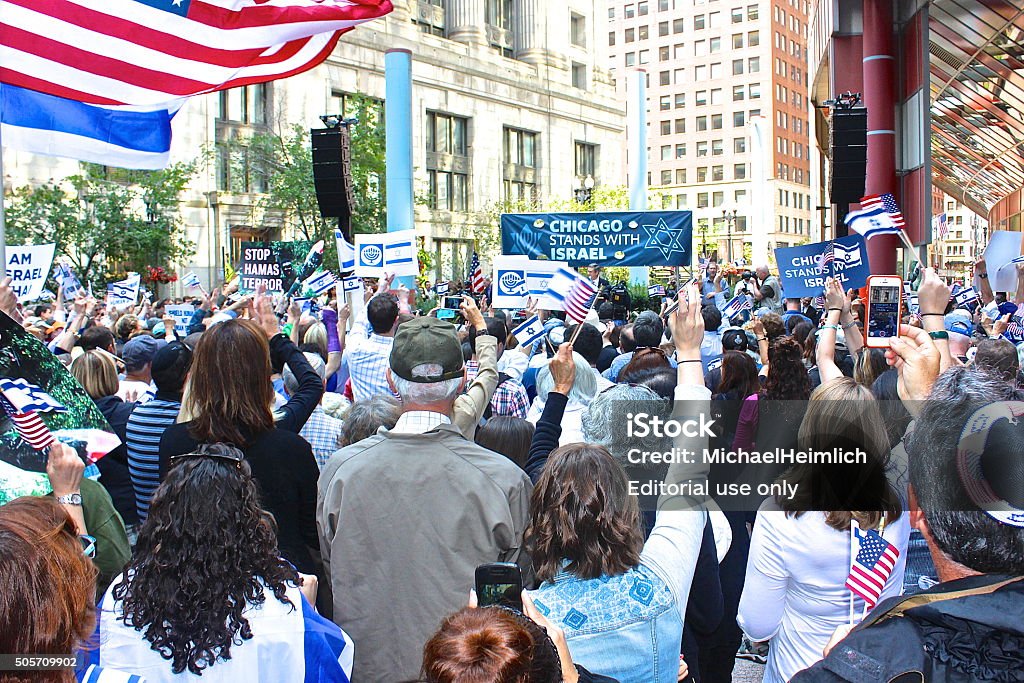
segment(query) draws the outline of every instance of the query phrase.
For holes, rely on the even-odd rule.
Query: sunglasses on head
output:
[[[209,458],[233,464],[235,467],[240,469],[244,455],[242,451],[235,447],[223,448],[215,451],[202,447],[198,451],[172,456],[169,459],[172,464],[179,462],[185,459],[196,458]]]

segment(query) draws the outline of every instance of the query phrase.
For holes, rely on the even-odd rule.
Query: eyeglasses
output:
[[[188,458],[197,458],[204,457],[224,461],[234,464],[236,468],[240,469],[241,463],[244,458],[242,451],[236,448],[231,448],[232,452],[224,453],[205,451],[200,451],[172,456],[169,459],[172,464]]]

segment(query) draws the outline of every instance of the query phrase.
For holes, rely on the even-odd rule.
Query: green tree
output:
[[[83,164],[80,173],[62,181],[17,188],[11,194],[7,211],[8,238],[11,244],[56,244],[56,254],[69,258],[80,278],[98,285],[121,278],[126,271],[142,272],[146,266],[169,266],[194,254],[194,245],[186,239],[180,211],[180,194],[196,171],[199,161],[186,163],[178,162],[161,171],[139,171],[109,168],[92,164]]]

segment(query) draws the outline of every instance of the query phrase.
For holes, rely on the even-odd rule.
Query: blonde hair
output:
[[[106,353],[96,350],[91,350],[83,353],[73,361],[70,368],[73,375],[83,387],[92,399],[96,399],[116,394],[119,388],[119,384],[116,366]]]

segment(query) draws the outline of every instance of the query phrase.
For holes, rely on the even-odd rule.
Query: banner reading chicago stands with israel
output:
[[[501,214],[502,252],[508,255],[524,255],[536,260],[562,261],[576,267],[594,263],[601,266],[687,266],[691,264],[692,226],[692,213],[688,211],[625,211],[621,212],[592,212]]]

